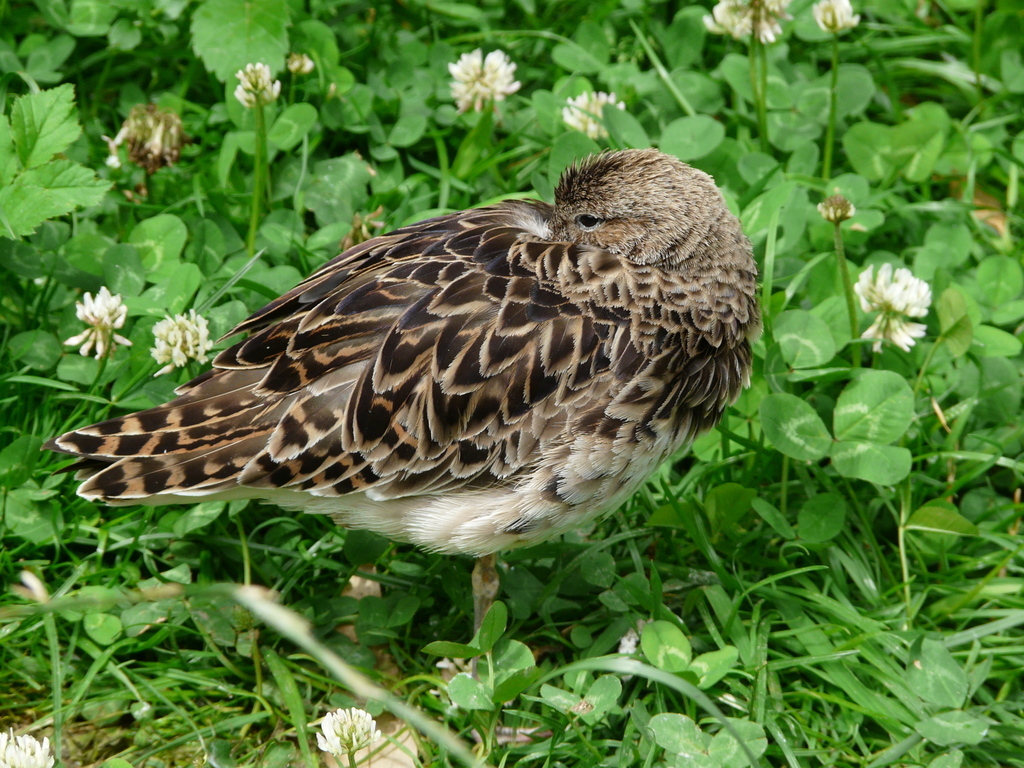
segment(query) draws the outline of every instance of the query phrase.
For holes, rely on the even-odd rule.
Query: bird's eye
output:
[[[581,229],[588,230],[592,230],[603,222],[601,218],[588,214],[581,214],[576,217],[576,222]]]

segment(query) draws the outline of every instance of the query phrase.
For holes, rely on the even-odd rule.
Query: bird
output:
[[[45,448],[77,457],[78,496],[115,505],[178,503],[202,499],[260,499],[290,510],[327,515],[346,528],[365,529],[436,552],[478,557],[472,576],[476,625],[498,592],[495,552],[548,540],[616,509],[670,456],[714,426],[750,380],[753,344],[761,330],[756,267],[750,242],[710,176],[657,149],[628,149],[592,155],[565,168],[554,190],[554,204],[521,198],[438,216],[399,228],[349,248],[235,327],[225,338],[246,334],[217,355],[210,369],[177,389],[168,403],[73,430],[50,440]]]

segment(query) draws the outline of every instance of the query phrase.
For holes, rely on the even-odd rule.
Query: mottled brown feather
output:
[[[175,401],[67,433],[46,447],[80,456],[81,495],[114,503],[161,503],[187,496],[263,497],[292,508],[329,513],[342,524],[368,528],[439,550],[479,554],[544,538],[613,507],[666,457],[715,423],[749,378],[750,340],[759,330],[755,268],[748,242],[708,176],[653,150],[632,150],[593,157],[562,175],[554,205],[520,200],[442,216],[379,236],[341,254],[231,331],[249,334],[216,356],[212,370],[180,388]],[[581,213],[601,220],[589,229],[576,220]]]

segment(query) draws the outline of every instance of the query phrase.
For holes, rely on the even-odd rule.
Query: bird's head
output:
[[[665,269],[690,269],[710,266],[719,259],[751,261],[749,244],[711,177],[656,149],[632,149],[599,154],[568,168],[562,175],[555,191],[555,206],[551,224],[551,234],[555,239],[596,246],[638,264],[659,266]]]

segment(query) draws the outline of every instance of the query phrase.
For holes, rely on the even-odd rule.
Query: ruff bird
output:
[[[437,552],[475,555],[474,592],[478,621],[497,589],[494,552],[539,542],[615,509],[668,457],[715,424],[749,381],[752,341],[760,331],[755,264],[749,243],[710,176],[654,149],[601,153],[565,170],[556,188],[554,205],[523,199],[439,216],[386,233],[349,249],[230,331],[248,335],[216,356],[211,369],[180,388],[167,404],[71,431],[48,442],[46,448],[78,456],[79,496],[112,504],[158,504],[203,499],[262,499],[292,510],[326,514],[345,527],[369,530]]]

